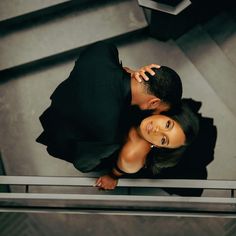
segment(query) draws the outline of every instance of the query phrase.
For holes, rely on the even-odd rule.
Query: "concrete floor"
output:
[[[2,236],[9,236],[7,235],[15,236],[24,235],[31,236],[29,235],[38,236],[64,236],[65,234],[71,236],[89,236],[93,235],[100,236],[106,235],[123,236],[134,236],[132,235],[141,236],[154,236],[158,235],[163,236],[221,236],[234,236],[235,225],[236,221],[232,219],[203,218],[168,217],[170,218],[163,217],[128,216],[81,215],[50,214],[50,216],[43,214],[28,214],[18,213],[13,216],[21,220],[21,231],[17,234],[12,230],[4,230]],[[2,220],[8,216],[5,214],[0,215],[0,219]],[[18,225],[13,222],[13,226],[20,229],[18,220]]]

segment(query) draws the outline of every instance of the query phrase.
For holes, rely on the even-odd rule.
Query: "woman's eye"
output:
[[[161,140],[161,144],[164,145],[166,142],[166,138],[164,136]]]
[[[166,124],[166,128],[169,128],[171,124],[171,121],[169,119]]]

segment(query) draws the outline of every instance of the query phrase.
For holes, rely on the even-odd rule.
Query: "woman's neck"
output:
[[[130,130],[128,139],[132,142],[141,144],[145,150],[147,150],[149,152],[151,148],[151,144],[143,138],[143,137],[139,128],[139,126],[137,127],[132,127]]]
[[[142,139],[148,143],[150,143],[146,141],[143,136],[140,128],[140,125],[135,128],[136,130],[136,132],[140,139]]]

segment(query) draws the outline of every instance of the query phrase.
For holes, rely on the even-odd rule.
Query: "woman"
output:
[[[124,144],[120,152],[117,160],[111,172],[107,175],[98,178],[95,185],[101,189],[114,189],[118,182],[119,177],[125,174],[132,174],[137,172],[145,166],[147,166],[155,174],[159,173],[162,168],[174,166],[178,161],[186,147],[191,143],[197,135],[199,126],[197,116],[183,103],[181,107],[176,115],[169,116],[165,115],[152,115],[142,120],[138,127],[132,127],[129,132]]]

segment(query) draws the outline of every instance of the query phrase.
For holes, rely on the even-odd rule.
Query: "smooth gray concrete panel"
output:
[[[22,175],[23,172],[27,175],[53,175],[68,173],[68,175],[77,175],[78,173],[72,165],[63,161],[50,157],[47,154],[44,146],[36,143],[35,140],[42,131],[42,129],[38,119],[41,113],[49,106],[50,102],[49,97],[59,83],[66,78],[67,78],[72,68],[74,63],[72,62],[67,64],[41,71],[16,80],[12,80],[0,85],[0,113],[2,114],[0,117],[0,148],[2,152],[2,156],[7,174],[9,174],[13,171],[17,175]]]
[[[21,0],[1,0],[0,3],[0,21],[4,21],[5,20],[23,15],[29,13],[45,8],[49,7],[65,2],[70,1],[68,0]]]
[[[235,115],[236,115],[235,90],[236,92],[236,69],[234,65],[223,52],[219,47],[201,27],[197,26],[187,34],[181,37],[177,41],[177,43],[187,56],[192,62],[211,86]]]
[[[182,217],[171,217],[161,216],[157,217],[137,216],[116,216],[93,214],[89,215],[63,214],[55,214],[33,213],[29,214],[23,213],[0,213],[0,227],[2,236],[20,236],[27,235],[40,236],[44,235],[57,236],[63,236],[66,234],[72,236],[101,236],[105,235],[120,236],[145,236],[143,235],[152,236],[191,236],[221,236],[225,235],[230,236],[234,236],[234,232],[236,221],[235,219],[224,219],[212,217],[208,218]]]
[[[205,24],[203,25],[203,29],[206,30],[211,37],[219,46],[224,53],[233,63],[236,68],[236,21],[226,12],[224,12],[219,15],[218,15]]]
[[[57,18],[42,24],[36,24],[32,27],[4,34],[0,39],[0,49],[1,53],[0,60],[0,70],[10,68],[51,56],[87,45],[93,43],[93,42],[118,36],[146,27],[147,25],[142,9],[140,8],[135,0],[130,1],[126,0],[121,0],[117,1],[107,1],[102,4],[92,4],[88,7],[81,10],[72,12],[66,15],[58,15]]]

